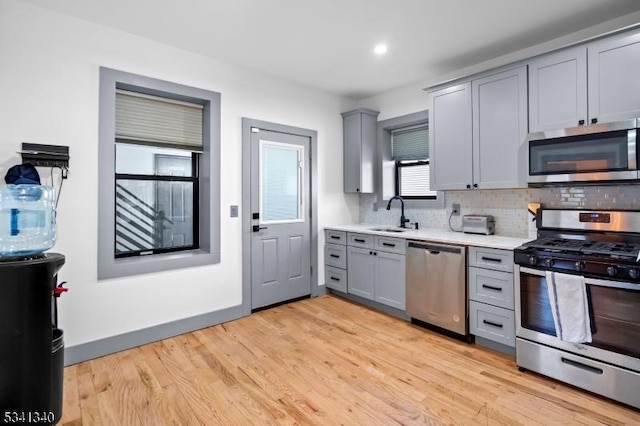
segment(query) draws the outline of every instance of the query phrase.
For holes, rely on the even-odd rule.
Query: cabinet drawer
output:
[[[469,267],[469,299],[476,301],[512,310],[514,309],[514,278],[512,273],[485,269],[474,267]]]
[[[346,232],[344,231],[329,230],[325,230],[325,242],[328,243],[342,245],[346,245],[347,238],[346,237]]]
[[[339,268],[346,269],[347,263],[346,246],[344,246],[333,244],[325,244],[325,264],[329,266],[333,266]]]
[[[368,248],[374,248],[374,236],[369,234],[352,233],[348,233],[348,245],[357,247]]]
[[[481,303],[469,301],[469,319],[470,333],[511,347],[515,347],[515,320],[514,311]]]
[[[325,266],[325,283],[326,287],[340,291],[346,293],[347,291],[347,271],[343,269],[336,268],[331,266]]]
[[[375,249],[378,250],[395,253],[401,254],[405,254],[406,240],[399,238],[392,238],[388,237],[376,236],[375,239]]]
[[[510,250],[495,249],[479,247],[469,247],[469,266],[473,266],[507,272],[513,272],[513,252]]]

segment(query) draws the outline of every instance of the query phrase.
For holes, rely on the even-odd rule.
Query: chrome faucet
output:
[[[388,210],[390,210],[392,201],[396,199],[398,199],[401,203],[401,208],[400,227],[402,228],[406,228],[406,222],[407,224],[410,220],[405,218],[404,203],[404,199],[400,196],[395,195],[397,196],[394,196],[390,199],[386,208]]]

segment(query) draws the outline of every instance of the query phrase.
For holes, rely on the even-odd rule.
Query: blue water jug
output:
[[[19,184],[17,185],[7,185],[0,189],[0,256],[27,256],[40,253],[52,247],[55,243],[56,232],[55,227],[55,211],[54,188],[50,186]]]

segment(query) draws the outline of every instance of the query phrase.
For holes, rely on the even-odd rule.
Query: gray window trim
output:
[[[98,280],[214,264],[220,262],[220,120],[221,114],[219,93],[116,70],[100,66],[99,136],[98,201]],[[115,101],[116,87],[157,96],[163,96],[178,100],[203,104],[204,108],[203,137],[203,153],[200,160],[199,189],[200,208],[199,231],[199,249],[179,252],[117,259],[114,258],[115,220]]]
[[[391,152],[391,131],[411,126],[424,125],[429,123],[429,117],[428,110],[424,110],[418,112],[383,120],[377,122],[377,153],[376,166],[377,188],[376,196],[377,200],[374,206],[376,210],[386,208],[389,199],[395,195],[395,163],[392,159]],[[420,200],[405,200],[405,206],[408,208],[428,208],[439,209],[444,208],[444,192],[438,190],[436,199]]]

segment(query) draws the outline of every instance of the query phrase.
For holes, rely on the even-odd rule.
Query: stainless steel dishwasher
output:
[[[466,247],[414,241],[409,241],[407,245],[406,258],[406,311],[409,316],[420,321],[454,333],[468,340],[468,323],[466,281]]]

